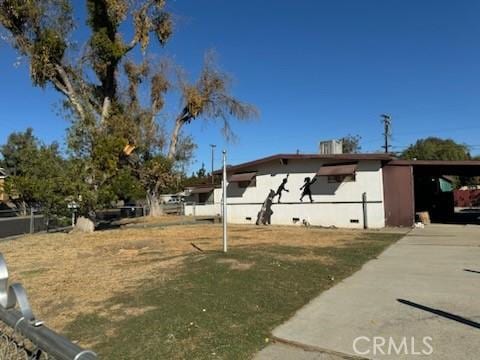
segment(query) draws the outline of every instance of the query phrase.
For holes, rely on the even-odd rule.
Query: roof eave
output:
[[[266,163],[277,160],[285,159],[288,160],[305,160],[309,159],[328,160],[354,160],[358,161],[363,160],[391,161],[397,158],[389,154],[379,153],[377,154],[333,154],[329,155],[325,154],[277,154],[232,166],[227,166],[227,172],[237,171],[260,165]],[[221,175],[223,171],[221,168],[213,172],[214,175]]]

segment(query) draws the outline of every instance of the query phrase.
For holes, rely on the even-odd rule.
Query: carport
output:
[[[423,211],[428,211],[433,222],[444,223],[480,223],[479,217],[480,213],[471,212],[462,214],[454,212],[453,193],[442,189],[442,179],[446,182],[447,176],[460,176],[465,177],[480,176],[480,161],[469,161],[401,160],[393,160],[384,164],[383,172],[385,218],[387,226],[412,226],[415,221],[415,213]]]

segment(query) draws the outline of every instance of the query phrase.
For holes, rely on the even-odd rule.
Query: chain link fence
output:
[[[28,360],[32,359],[41,360],[56,359],[52,356],[50,356],[29,340],[17,332],[12,328],[9,327],[4,324],[0,324],[0,360]]]
[[[2,254],[0,254],[0,360],[33,359],[81,360],[94,360],[98,358],[93,351],[83,349],[66,338],[50,329],[35,317],[29,303],[26,291],[20,283],[9,284],[9,276],[7,266]]]
[[[66,231],[70,230],[76,219],[76,214],[73,210],[70,216],[61,216],[53,214],[47,217],[41,209],[27,209],[25,210],[11,209],[0,210],[0,238],[45,231],[55,232],[56,231]],[[135,218],[149,215],[149,208],[146,206],[140,206],[132,205],[115,208],[98,210],[95,214],[96,224],[102,228],[118,220],[126,218]],[[163,204],[162,206],[165,214],[169,214],[184,215],[184,209],[183,202],[179,204]]]

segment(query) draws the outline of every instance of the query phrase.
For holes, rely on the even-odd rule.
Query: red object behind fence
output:
[[[475,207],[480,206],[480,190],[478,189],[470,190],[454,190],[454,206],[457,207]]]

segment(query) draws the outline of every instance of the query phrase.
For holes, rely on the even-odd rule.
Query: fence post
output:
[[[363,194],[362,192],[362,201],[363,219],[363,227],[364,229],[368,229],[368,225],[367,206],[367,195],[365,191]]]
[[[30,209],[30,234],[33,234],[34,232],[34,224],[35,226],[34,219],[34,210],[32,206]]]

